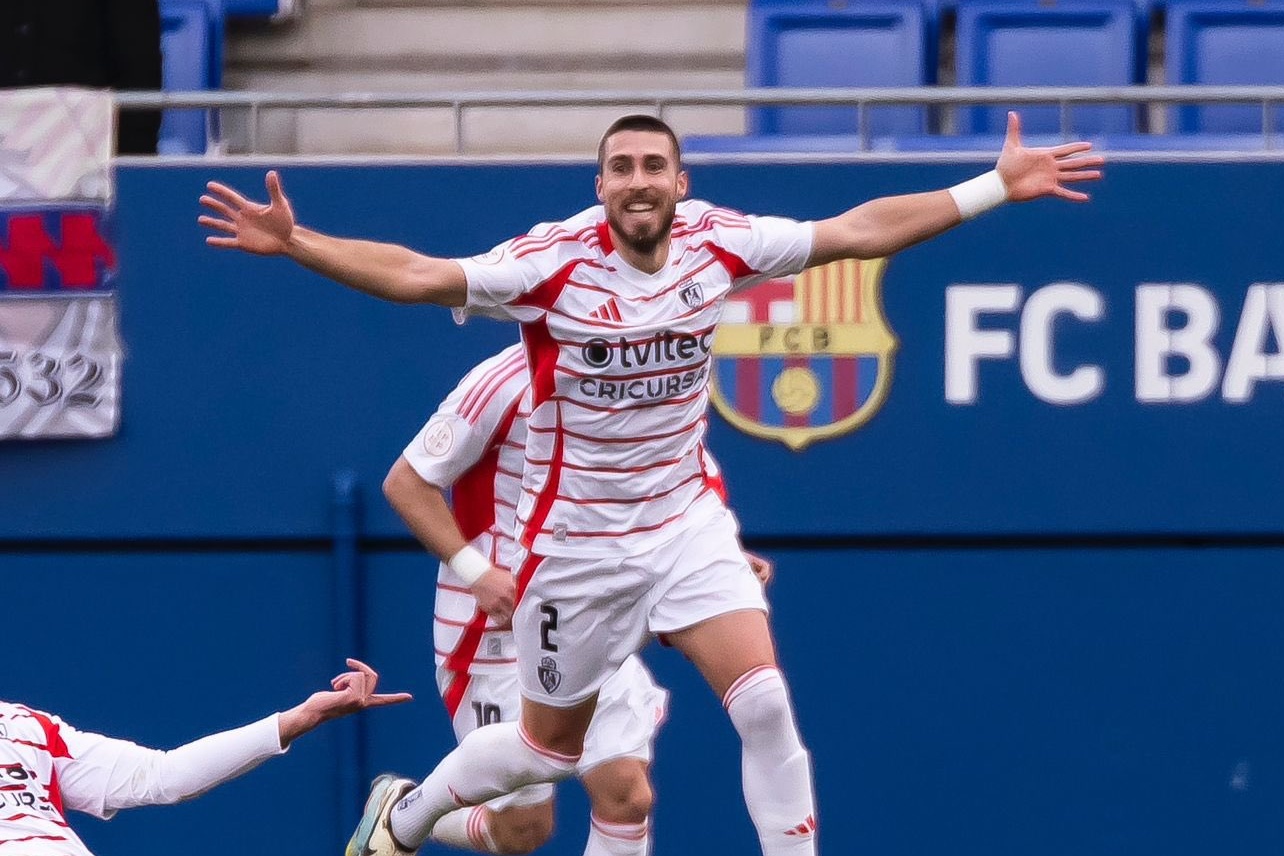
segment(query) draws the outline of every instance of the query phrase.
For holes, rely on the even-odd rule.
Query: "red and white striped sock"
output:
[[[491,811],[482,805],[453,811],[441,818],[432,829],[429,839],[435,842],[460,849],[495,854],[500,853],[490,831]]]
[[[649,822],[645,821],[639,824],[625,823],[609,823],[592,815],[588,842],[583,856],[648,856],[650,849]]]
[[[573,774],[578,757],[566,756],[539,747],[524,734],[518,723],[498,723],[474,731],[467,735],[457,748],[446,756],[418,787],[408,793],[392,811],[390,820],[393,837],[409,850],[417,850],[424,844],[433,828],[446,814],[461,807],[476,806],[530,784],[559,781]]]
[[[801,742],[786,688],[779,670],[772,666],[760,666],[740,677],[727,691],[722,701],[742,741],[742,772],[745,801],[758,833],[764,856],[816,856],[816,824],[810,757]]]

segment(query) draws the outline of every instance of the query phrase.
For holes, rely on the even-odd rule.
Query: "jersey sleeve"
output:
[[[814,226],[813,222],[801,222],[782,217],[750,215],[744,218],[748,228],[718,227],[720,240],[745,263],[747,270],[738,271],[733,283],[733,290],[738,290],[775,278],[795,275],[804,271],[813,246]]]
[[[518,344],[479,365],[451,392],[403,451],[403,457],[423,480],[442,489],[448,489],[465,473],[477,464],[490,448],[501,422],[528,385],[524,353]]]
[[[121,808],[180,802],[198,795],[248,771],[267,759],[286,751],[280,744],[278,716],[274,714],[250,725],[211,735],[170,751],[152,750],[129,741],[78,730],[55,718],[67,755],[56,759],[57,776],[65,807],[109,820]]]
[[[455,320],[461,323],[473,315],[520,322],[536,321],[545,311],[536,294],[540,286],[551,279],[564,261],[563,244],[570,242],[571,235],[559,225],[541,224],[525,235],[500,244],[485,254],[456,260],[464,270],[467,286],[466,304],[454,310]]]

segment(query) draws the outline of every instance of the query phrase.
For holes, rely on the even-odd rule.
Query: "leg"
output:
[[[734,518],[723,508],[688,538],[674,539],[674,555],[663,558],[674,569],[656,594],[650,618],[650,630],[666,634],[672,644],[690,658],[720,697],[742,741],[742,771],[745,799],[765,856],[812,856],[816,853],[814,804],[810,758],[802,745],[784,681],[776,663],[775,648],[766,618],[767,606],[760,586],[741,550]]]
[[[589,837],[584,856],[645,856],[650,852],[649,818],[653,804],[653,794],[649,779],[648,763],[638,758],[618,758],[595,767],[582,775],[581,779],[591,802],[591,823]]]
[[[687,629],[669,634],[670,642],[690,658],[720,697],[742,740],[742,775],[746,804],[757,828],[764,856],[810,856],[815,853],[815,812],[810,757],[802,744],[784,680],[776,664],[773,644],[764,612],[742,611],[714,617]]]
[[[638,656],[632,656],[604,683],[599,694],[598,707],[586,738],[579,774],[592,803],[591,823],[585,856],[647,856],[651,849],[650,820],[653,796],[649,773],[655,735],[667,716],[668,693],[657,686]]]
[[[496,854],[525,854],[541,846],[551,835],[553,823],[553,786],[547,783],[525,786],[514,793],[478,806],[457,809],[446,814],[432,827],[430,838],[433,842],[460,849]],[[457,737],[461,741],[475,730],[504,722],[516,722],[520,716],[521,700],[516,669],[512,668],[478,670],[476,674],[458,673],[444,667],[438,669],[437,683]]]

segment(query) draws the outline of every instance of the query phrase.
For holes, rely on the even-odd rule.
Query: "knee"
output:
[[[491,835],[498,852],[507,856],[523,856],[536,850],[548,841],[553,832],[553,811],[551,802],[539,806],[501,811],[493,815],[490,826]]]
[[[743,739],[765,734],[796,733],[797,727],[785,684],[778,670],[765,670],[741,688],[733,688],[724,703],[733,723]]]
[[[647,778],[643,773],[618,778],[591,794],[592,810],[594,816],[605,822],[624,824],[639,824],[645,822],[651,813],[654,803],[654,793]]]

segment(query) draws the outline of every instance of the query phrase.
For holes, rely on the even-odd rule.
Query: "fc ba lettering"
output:
[[[1231,311],[1225,314],[1235,328],[1228,352],[1220,350],[1216,340],[1223,327],[1223,308],[1214,292],[1195,283],[1144,283],[1136,286],[1133,307],[1133,390],[1137,402],[1161,404],[1195,403],[1217,394],[1228,404],[1250,403],[1261,381],[1284,381],[1284,357],[1277,344],[1284,341],[1284,283],[1258,283],[1247,288],[1236,319]],[[979,401],[982,362],[1017,359],[1024,384],[1036,398],[1058,405],[1075,405],[1100,397],[1107,382],[1105,367],[1089,360],[1069,368],[1055,360],[1059,324],[1099,324],[1106,317],[1106,301],[1099,291],[1083,283],[1061,282],[1045,286],[1025,295],[1020,285],[955,284],[946,289],[944,374],[945,400],[956,405],[972,405]]]

